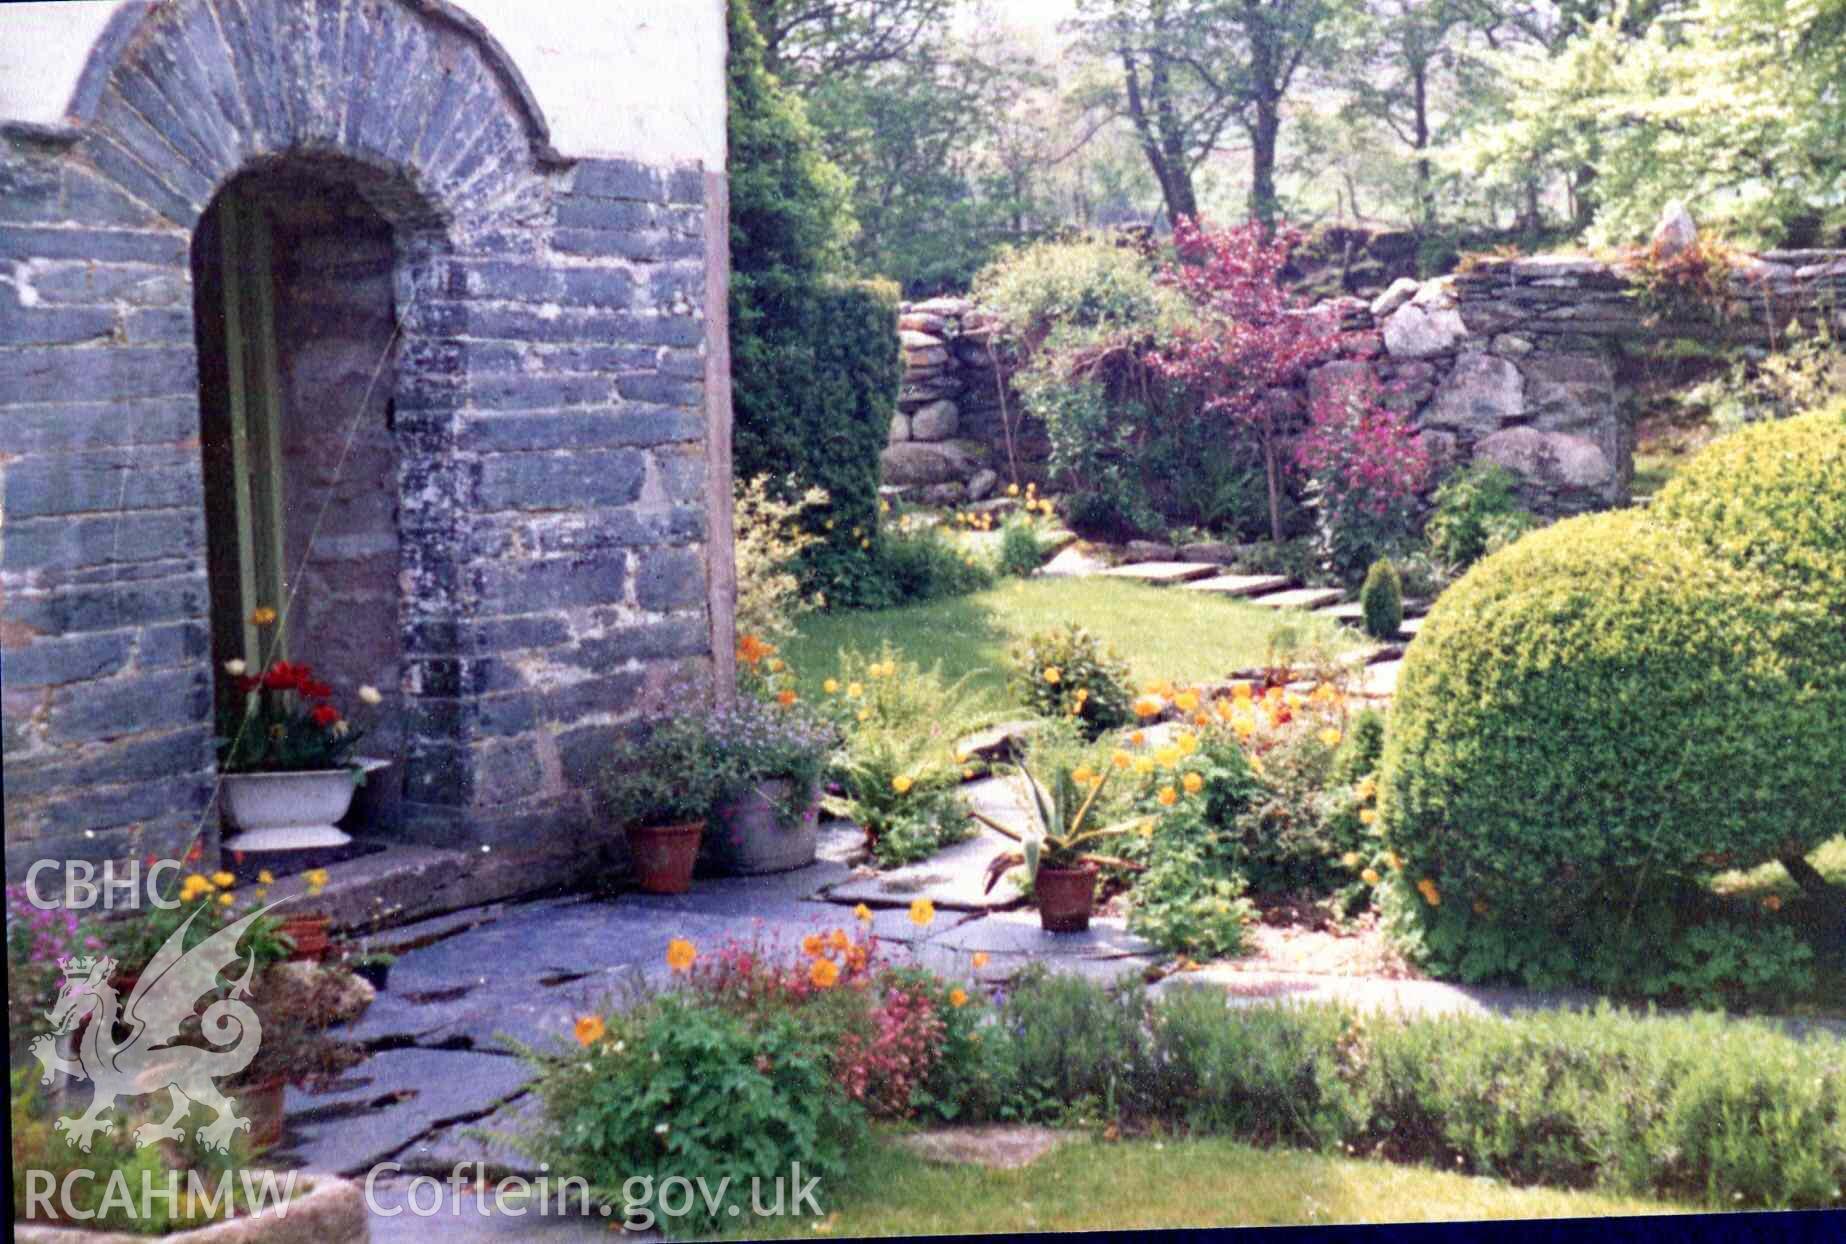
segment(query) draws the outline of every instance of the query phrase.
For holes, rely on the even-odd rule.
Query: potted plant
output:
[[[745,695],[735,706],[714,711],[706,726],[712,757],[713,806],[702,857],[717,870],[734,875],[751,875],[792,870],[814,862],[817,844],[821,774],[836,740],[834,728],[793,701],[770,703]]]
[[[1023,865],[1035,895],[1044,931],[1054,933],[1087,931],[1093,906],[1095,883],[1099,864],[1135,870],[1133,862],[1086,852],[1085,845],[1140,831],[1150,818],[1142,818],[1108,827],[1086,828],[1086,818],[1109,780],[1111,769],[1092,775],[1084,765],[1075,771],[1061,764],[1053,770],[1048,790],[1023,764],[1020,770],[1030,791],[1037,827],[1023,834],[974,809],[971,814],[988,827],[1021,844],[1021,851],[1000,853],[989,863],[987,885],[989,892],[1007,870]]]
[[[689,889],[701,838],[713,801],[713,753],[704,712],[683,711],[656,718],[641,734],[615,747],[604,770],[598,793],[603,811],[626,836],[634,879],[641,890],[658,894],[682,894]]]
[[[252,1121],[250,1142],[259,1149],[272,1146],[281,1139],[287,1085],[309,1086],[331,1079],[359,1064],[366,1056],[363,1044],[329,1036],[326,1029],[356,1020],[369,1004],[372,994],[354,975],[333,966],[293,964],[264,971],[246,1000],[261,1025],[262,1040],[249,1064],[220,1085]],[[190,1029],[182,1025],[182,1039]]]
[[[240,832],[226,847],[244,852],[338,846],[351,840],[334,826],[348,812],[355,792],[369,771],[385,762],[356,763],[352,752],[364,734],[334,702],[334,687],[315,678],[311,666],[278,659],[256,666],[263,672],[252,676],[243,660],[229,660],[224,668],[232,676],[231,691],[219,712],[217,746],[225,815]],[[250,620],[267,634],[277,621],[276,610],[265,608],[254,611]],[[374,687],[360,686],[356,697],[367,706],[379,705],[383,695]]]

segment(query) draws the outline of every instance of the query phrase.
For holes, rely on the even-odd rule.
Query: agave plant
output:
[[[1091,862],[1140,872],[1140,865],[1119,858],[1096,854],[1085,849],[1087,844],[1142,831],[1151,818],[1143,817],[1106,827],[1086,828],[1085,821],[1112,774],[1108,769],[1082,783],[1068,766],[1059,765],[1052,773],[1049,789],[1022,763],[1021,771],[1031,792],[1037,825],[1024,834],[971,809],[971,815],[997,832],[1021,844],[1021,850],[1001,852],[988,865],[986,889],[990,891],[1007,870],[1024,865],[1028,879],[1035,882],[1040,867],[1060,869]]]

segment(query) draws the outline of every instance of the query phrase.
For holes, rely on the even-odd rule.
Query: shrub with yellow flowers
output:
[[[1092,739],[1127,722],[1130,712],[1129,670],[1114,650],[1105,650],[1094,634],[1073,623],[1063,627],[1032,635],[1011,652],[1011,687],[1021,703],[1040,716],[1055,720],[1069,719]]]

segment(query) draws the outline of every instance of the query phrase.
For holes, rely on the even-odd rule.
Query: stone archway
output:
[[[404,834],[449,845],[558,843],[590,827],[586,792],[606,742],[687,661],[710,663],[718,610],[706,579],[707,497],[729,483],[710,474],[706,399],[707,175],[610,159],[561,160],[521,74],[480,24],[442,0],[170,0],[122,5],[94,44],[61,127],[11,127],[0,139],[0,179],[34,188],[24,223],[0,215],[0,265],[12,265],[21,308],[0,324],[0,418],[43,431],[4,478],[8,518],[0,625],[5,646],[8,876],[36,857],[142,857],[180,850],[206,821],[213,788],[209,608],[190,242],[209,204],[233,179],[332,171],[393,233],[392,287],[399,326],[390,404],[396,455],[404,746]]]

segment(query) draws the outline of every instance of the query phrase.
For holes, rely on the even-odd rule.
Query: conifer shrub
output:
[[[1401,577],[1390,559],[1380,559],[1372,563],[1366,574],[1359,597],[1364,628],[1368,635],[1381,640],[1388,639],[1395,635],[1402,624],[1404,615]]]

